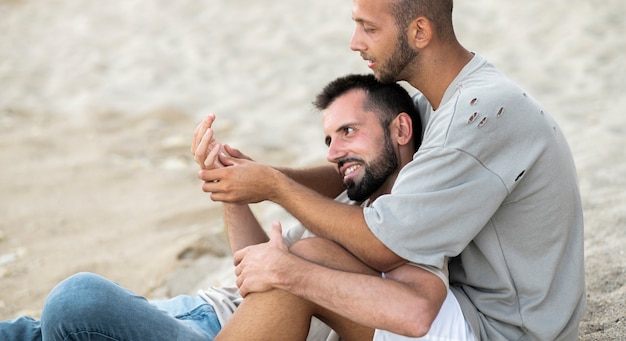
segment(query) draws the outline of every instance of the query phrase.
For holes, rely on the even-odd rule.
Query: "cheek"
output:
[[[395,43],[396,38],[386,37],[380,37],[373,40],[372,39],[370,49],[380,58],[388,55],[392,50]]]
[[[359,149],[363,155],[366,159],[371,160],[376,157],[379,153],[382,147],[384,139],[383,136],[371,135],[372,136],[367,136],[362,139],[363,143],[359,145]]]

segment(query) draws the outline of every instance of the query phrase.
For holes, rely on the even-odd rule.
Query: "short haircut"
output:
[[[351,74],[336,79],[325,86],[317,96],[313,103],[316,108],[321,111],[326,109],[339,97],[353,90],[361,90],[365,92],[366,96],[363,106],[365,110],[375,112],[378,116],[381,124],[385,129],[400,113],[404,112],[412,118],[413,141],[416,152],[421,144],[422,127],[418,109],[416,107],[411,97],[403,87],[396,83],[382,83],[377,80],[373,74],[362,75],[358,74]]]
[[[411,22],[421,16],[425,17],[431,21],[435,29],[437,36],[444,41],[450,42],[456,39],[454,32],[452,18],[453,0],[388,0],[390,3],[390,14],[394,16],[397,28],[402,32],[406,29]]]

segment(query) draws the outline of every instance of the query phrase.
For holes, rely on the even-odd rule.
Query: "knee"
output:
[[[42,321],[51,319],[62,320],[69,319],[71,320],[89,315],[89,311],[98,310],[98,302],[106,301],[101,299],[106,293],[105,286],[110,285],[111,282],[102,277],[95,274],[83,272],[72,275],[57,285],[50,293],[47,298],[42,311]]]

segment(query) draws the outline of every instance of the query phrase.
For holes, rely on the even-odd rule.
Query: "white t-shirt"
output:
[[[218,317],[219,321],[222,326],[227,322],[243,299],[239,294],[238,288],[225,288],[211,287],[207,289],[198,291],[198,295],[208,302],[213,306]],[[312,322],[307,340],[323,340],[332,341],[339,340],[339,336],[327,326],[318,320],[314,318]],[[287,245],[290,245],[301,239],[314,237],[316,236],[301,224],[297,224],[283,231],[283,237]],[[447,261],[440,267],[410,263],[411,265],[420,267],[438,276],[448,288],[448,272]],[[349,199],[345,190],[334,199],[342,203],[357,204]],[[363,207],[367,206],[368,200],[360,204]]]

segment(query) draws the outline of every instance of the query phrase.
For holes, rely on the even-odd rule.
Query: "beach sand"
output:
[[[223,230],[220,206],[203,193],[189,149],[193,129],[208,112],[217,114],[216,135],[261,162],[277,165],[307,166],[326,162],[319,115],[309,104],[320,88],[338,75],[369,72],[358,55],[347,48],[353,28],[350,1],[250,1],[139,0],[122,2],[62,0],[47,2],[28,0],[0,0],[0,208],[0,320],[23,314],[38,315],[48,292],[61,280],[78,271],[96,272],[152,299],[193,292],[208,285],[232,285],[231,261]],[[582,0],[506,3],[489,0],[457,2],[455,12],[457,35],[466,47],[486,57],[541,102],[557,118],[570,143],[577,164],[585,213],[585,238],[588,309],[580,327],[580,340],[623,340],[626,336],[626,117],[623,113],[626,103],[626,36],[626,2],[615,0],[592,2]],[[265,227],[278,218],[287,226],[294,220],[273,204],[258,204],[253,207]]]

